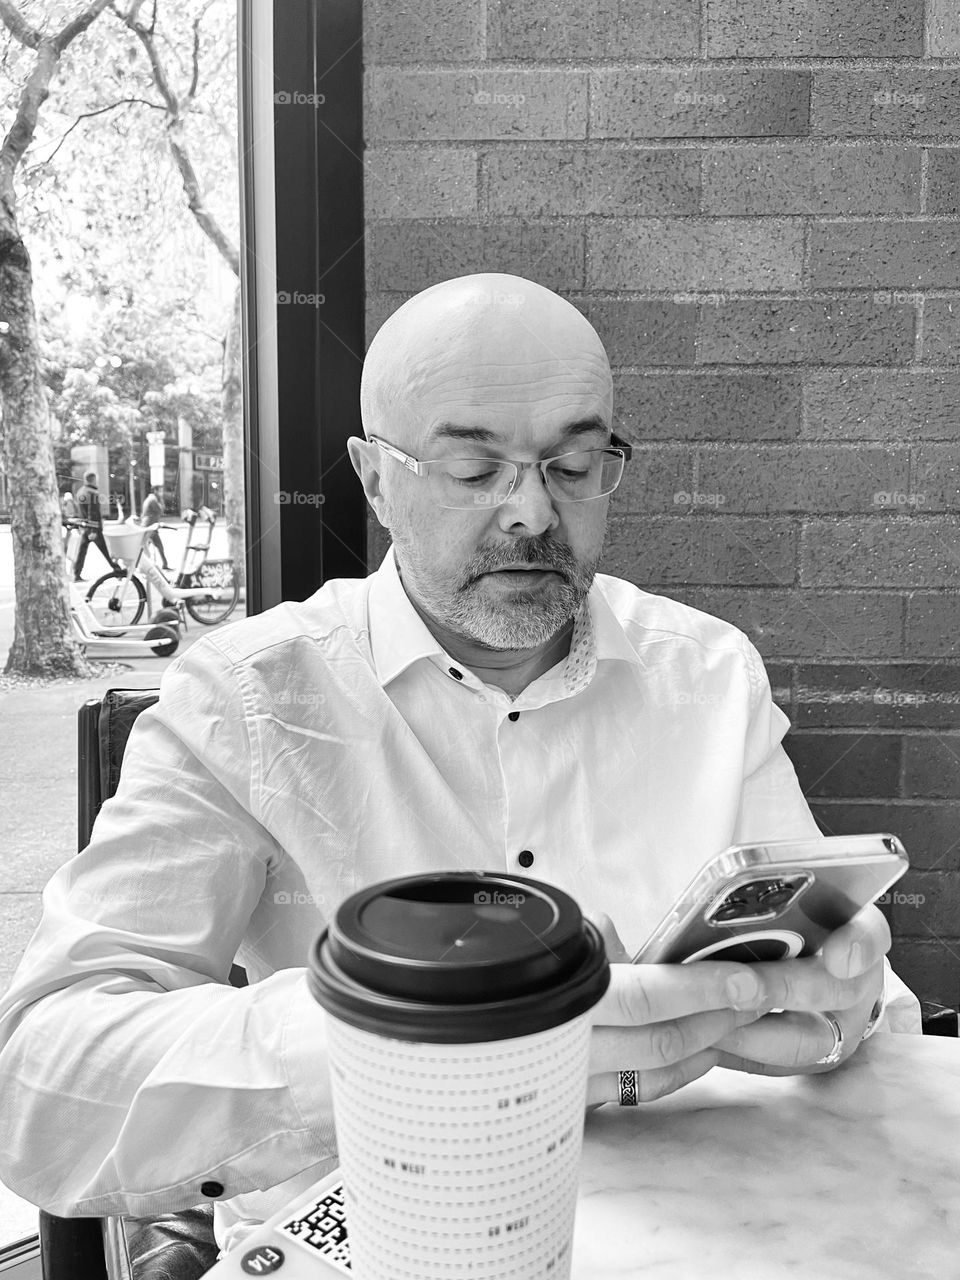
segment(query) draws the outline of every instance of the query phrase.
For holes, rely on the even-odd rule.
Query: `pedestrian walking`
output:
[[[66,485],[62,487],[60,498],[60,504],[64,553],[66,556],[71,532],[70,521],[79,518],[79,509],[71,485]]]
[[[65,485],[62,489],[60,499],[60,505],[62,522],[66,526],[68,520],[79,518],[79,508],[77,502],[70,485]]]
[[[110,554],[102,530],[102,516],[99,493],[97,486],[97,475],[95,471],[88,471],[85,475],[83,484],[76,496],[80,517],[97,527],[86,529],[80,545],[74,568],[74,582],[82,581],[82,572],[89,543],[95,543],[111,569],[117,568]]]
[[[164,494],[163,487],[159,485],[152,488],[145,499],[142,507],[140,521],[141,526],[152,529],[148,541],[154,545],[159,552],[164,571],[170,569],[162,542],[157,528],[164,514],[163,505]]]

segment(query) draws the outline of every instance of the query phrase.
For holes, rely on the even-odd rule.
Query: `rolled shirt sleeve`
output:
[[[309,996],[303,968],[283,969],[244,989],[229,986],[229,971],[279,848],[256,818],[257,760],[247,736],[241,692],[215,645],[204,640],[170,667],[162,680],[160,703],[138,716],[129,739],[119,791],[101,810],[90,845],[56,871],[42,894],[43,916],[0,1007],[0,1176],[17,1194],[57,1215],[142,1214],[180,1210],[203,1200],[202,1183],[219,1182],[226,1198],[277,1184],[331,1158],[334,1141],[321,1012]]]

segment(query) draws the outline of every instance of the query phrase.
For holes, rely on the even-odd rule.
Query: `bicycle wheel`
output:
[[[197,595],[184,601],[187,610],[192,618],[204,625],[212,625],[224,621],[236,607],[239,597],[239,587],[232,560],[206,561],[193,575],[189,585],[192,590],[206,589],[210,594],[206,597]]]
[[[105,627],[113,627],[131,625],[139,621],[146,603],[145,587],[137,577],[128,578],[125,573],[114,571],[103,576],[90,587],[86,599],[98,622]]]

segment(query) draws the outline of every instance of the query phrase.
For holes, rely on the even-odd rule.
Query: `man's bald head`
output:
[[[593,410],[609,425],[612,409],[612,381],[606,353],[594,328],[572,304],[535,282],[509,274],[487,273],[456,278],[430,287],[403,304],[380,328],[367,353],[361,381],[361,413],[365,436],[380,435],[413,454],[432,417],[459,418],[494,401],[522,416],[553,408],[554,397],[572,381],[587,389]]]
[[[390,533],[404,591],[447,651],[484,668],[514,663],[518,653],[554,665],[553,643],[569,642],[570,622],[584,602],[600,560],[611,493],[622,471],[622,455],[609,448],[612,413],[612,377],[605,351],[592,325],[568,302],[536,283],[508,274],[478,274],[446,281],[416,295],[386,321],[372,342],[362,371],[361,406],[366,442],[352,436],[347,447],[373,512]],[[435,466],[412,473],[390,449],[391,445]],[[577,497],[559,481],[590,477],[591,491]],[[478,458],[514,464],[502,471]]]

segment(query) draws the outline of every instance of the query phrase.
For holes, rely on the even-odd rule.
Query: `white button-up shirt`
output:
[[[587,913],[606,912],[632,953],[706,861],[732,842],[819,834],[780,742],[789,722],[773,702],[761,659],[748,639],[730,624],[599,574],[575,622],[569,655],[512,699],[445,654],[406,597],[391,550],[369,578],[333,580],[302,604],[287,603],[211,634],[172,663],[163,677],[159,704],[139,716],[128,741],[119,791],[101,810],[90,845],[56,871],[43,892],[43,917],[0,1007],[0,1175],[17,1193],[59,1215],[147,1214],[182,1209],[202,1201],[201,1183],[223,1185],[215,1215],[218,1240],[227,1249],[336,1162],[325,1048],[323,1015],[308,993],[304,972],[308,949],[343,897],[379,879],[442,869],[494,869],[530,875],[566,889]],[[900,983],[888,1022],[917,1030],[917,1003]],[[248,989],[226,985],[234,957],[248,969]]]

